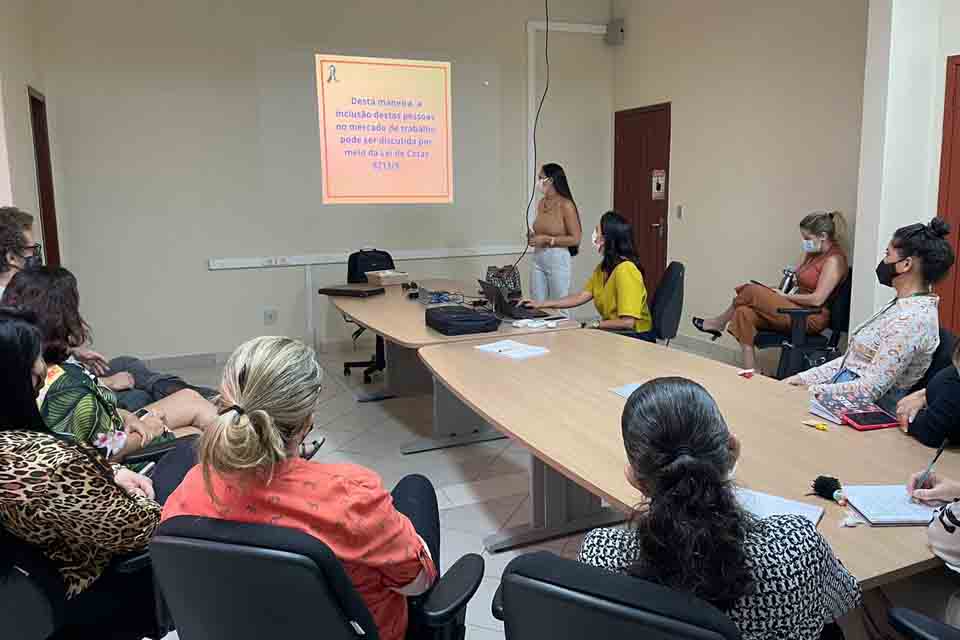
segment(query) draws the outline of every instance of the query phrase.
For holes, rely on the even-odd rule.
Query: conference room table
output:
[[[481,420],[443,385],[438,384],[418,356],[418,350],[427,346],[460,343],[481,344],[520,337],[579,328],[579,323],[561,318],[555,327],[514,327],[508,319],[494,332],[454,336],[447,336],[427,326],[425,322],[425,311],[428,306],[410,298],[401,285],[384,286],[385,294],[367,297],[329,296],[335,308],[355,323],[382,337],[385,342],[385,392],[373,395],[371,399],[433,394],[433,436],[413,442],[402,451],[408,454],[499,439],[505,437]],[[478,285],[447,279],[417,279],[421,288],[463,295],[467,302],[478,299]],[[370,288],[365,284],[355,286],[359,288]]]
[[[740,378],[735,367],[687,353],[601,331],[579,330],[524,337],[523,343],[549,348],[545,355],[517,362],[461,344],[433,345],[420,350],[420,356],[439,382],[488,423],[527,448],[532,455],[530,525],[492,536],[484,542],[489,551],[499,551],[620,521],[644,498],[625,478],[626,455],[623,447],[620,422],[625,400],[610,389],[663,376],[681,376],[700,382],[715,398],[732,432],[741,439],[742,453],[735,475],[738,486],[823,507],[826,511],[818,527],[840,559],[866,590],[939,565],[927,545],[925,527],[845,527],[846,507],[810,495],[812,482],[819,475],[837,476],[844,484],[905,484],[911,473],[924,469],[935,452],[895,429],[862,432],[832,424],[826,432],[807,426],[809,399],[807,390],[760,376]],[[960,452],[946,451],[938,462],[937,473],[960,479]]]

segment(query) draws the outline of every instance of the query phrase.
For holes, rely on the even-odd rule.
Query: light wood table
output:
[[[600,507],[600,497],[624,513],[642,501],[642,495],[628,484],[623,473],[627,462],[622,443],[620,420],[625,401],[609,389],[662,376],[683,376],[699,382],[714,396],[729,426],[742,440],[742,455],[737,470],[737,482],[745,487],[825,507],[826,513],[819,527],[845,565],[867,589],[931,568],[940,563],[927,548],[925,527],[841,527],[846,511],[837,504],[806,495],[818,475],[836,476],[845,484],[900,484],[927,465],[935,452],[895,429],[861,432],[834,425],[825,433],[801,424],[808,418],[808,392],[764,377],[740,378],[733,367],[690,354],[599,331],[573,331],[526,337],[523,342],[548,347],[550,354],[516,362],[460,344],[424,348],[419,354],[436,377],[481,417],[528,448],[535,458],[531,500],[533,511],[530,529],[487,540],[488,549],[499,550],[574,532],[614,518]],[[960,452],[947,451],[940,459],[937,472],[960,479]],[[595,498],[591,504],[582,494]]]
[[[341,296],[330,296],[332,304],[354,322],[383,338],[385,342],[386,374],[386,393],[371,396],[371,400],[432,393],[434,406],[434,436],[410,444],[403,452],[414,453],[499,439],[504,436],[481,420],[442,385],[438,385],[417,355],[418,349],[437,344],[491,342],[515,337],[579,328],[578,322],[561,320],[555,328],[515,328],[509,320],[504,321],[497,332],[456,336],[446,336],[427,326],[425,320],[425,304],[408,298],[408,293],[399,285],[385,286],[385,294],[365,298]],[[465,294],[468,300],[478,298],[478,285],[443,279],[416,280],[423,288]]]

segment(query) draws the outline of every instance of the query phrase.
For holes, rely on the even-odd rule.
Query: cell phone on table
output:
[[[851,412],[845,413],[842,417],[843,422],[859,431],[865,431],[898,427],[899,425],[897,418],[884,411],[874,410],[876,411]]]
[[[133,415],[137,418],[141,419],[150,414],[150,410],[149,410],[145,408],[143,408],[136,410]]]

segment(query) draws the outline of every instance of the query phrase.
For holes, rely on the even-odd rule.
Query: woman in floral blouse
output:
[[[851,333],[846,354],[842,357],[792,377],[786,381],[794,385],[806,385],[814,395],[830,394],[853,396],[869,402],[875,402],[891,413],[896,412],[896,405],[924,375],[939,344],[938,296],[932,292],[933,285],[944,278],[956,259],[948,240],[949,226],[939,217],[926,224],[909,225],[896,231],[875,273],[881,285],[895,288],[897,295],[872,318]]]

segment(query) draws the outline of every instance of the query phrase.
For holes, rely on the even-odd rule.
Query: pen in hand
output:
[[[924,471],[913,485],[912,490],[923,489],[926,485],[935,464],[949,443],[949,438],[944,438],[935,455]]]

